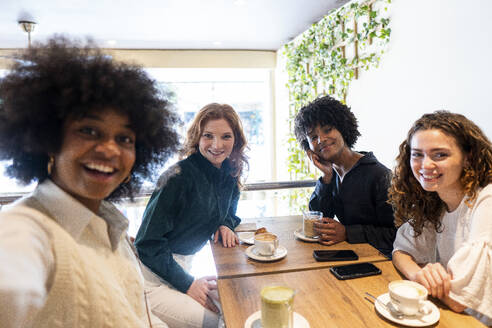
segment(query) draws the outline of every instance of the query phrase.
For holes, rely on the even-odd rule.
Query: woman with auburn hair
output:
[[[492,144],[478,126],[464,116],[444,111],[437,111],[430,114],[426,114],[416,121],[408,133],[407,139],[401,144],[396,166],[389,193],[389,201],[394,207],[395,218],[400,227],[394,244],[393,263],[408,279],[418,282],[425,286],[431,295],[440,299],[454,311],[459,312],[465,311],[475,316],[488,325],[492,325],[492,282],[490,275],[492,267]]]
[[[213,103],[201,108],[187,132],[187,139],[182,153],[186,157],[168,169],[162,174],[145,210],[142,224],[137,235],[135,243],[140,258],[145,265],[144,272],[146,279],[153,312],[160,318],[174,327],[217,327],[219,323],[219,314],[215,277],[205,277],[196,279],[188,273],[193,255],[203,247],[213,234],[214,243],[220,241],[224,247],[235,247],[239,242],[234,230],[241,220],[236,216],[243,170],[248,163],[245,155],[246,141],[239,117],[231,106]]]
[[[178,149],[178,135],[173,127],[179,120],[166,99],[161,98],[155,82],[139,67],[114,61],[97,49],[91,41],[85,44],[55,36],[45,44],[37,44],[26,50],[0,82],[0,160],[10,160],[6,173],[21,183],[37,182],[33,192],[0,212],[0,319],[1,327],[155,327],[168,327],[153,317],[144,295],[144,283],[140,265],[127,236],[128,221],[111,201],[134,196],[145,178],[151,178],[155,166],[160,165]]]

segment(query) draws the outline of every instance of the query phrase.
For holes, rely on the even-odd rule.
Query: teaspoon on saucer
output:
[[[367,292],[365,292],[365,294],[375,301],[376,302],[377,302],[382,306],[389,312],[391,313],[391,315],[398,319],[402,319],[404,318],[404,314],[393,305],[390,301],[387,303],[386,304],[371,294]]]

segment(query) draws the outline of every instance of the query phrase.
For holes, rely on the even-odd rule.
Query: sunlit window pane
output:
[[[154,77],[160,84],[162,89],[173,101],[184,123],[181,132],[183,137],[196,112],[206,104],[213,102],[229,104],[237,111],[241,118],[250,149],[248,153],[250,166],[249,172],[247,176],[247,182],[270,181],[272,176],[271,165],[271,120],[269,107],[270,103],[270,91],[269,70],[263,69],[147,69],[150,75]],[[177,157],[169,161],[166,166],[176,161]]]

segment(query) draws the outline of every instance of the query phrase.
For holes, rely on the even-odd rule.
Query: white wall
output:
[[[390,6],[392,32],[389,48],[382,58],[380,67],[361,74],[360,79],[352,82],[347,101],[358,118],[362,135],[354,149],[359,150],[372,150],[381,162],[392,169],[398,149],[412,123],[424,113],[442,109],[463,114],[480,126],[490,139],[492,135],[492,88],[491,83],[492,25],[490,21],[490,12],[492,12],[492,1],[484,0],[394,0]]]

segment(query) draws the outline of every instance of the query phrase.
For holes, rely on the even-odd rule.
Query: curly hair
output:
[[[470,208],[476,200],[478,189],[492,183],[492,144],[478,126],[464,116],[446,111],[437,111],[433,113],[425,114],[415,122],[409,131],[406,139],[401,144],[399,148],[399,154],[396,159],[397,162],[389,191],[389,203],[393,205],[396,224],[400,225],[408,221],[413,228],[416,236],[421,235],[425,222],[430,222],[438,233],[440,231],[442,214],[445,209],[445,203],[441,200],[436,192],[425,191],[414,176],[410,164],[411,151],[410,147],[412,138],[417,131],[433,129],[437,129],[456,140],[456,142],[468,159],[469,165],[463,169],[460,180],[464,192],[467,197],[466,203]]]
[[[318,125],[323,126],[328,126],[336,128],[341,134],[346,145],[351,149],[360,135],[358,128],[358,123],[355,116],[348,107],[337,100],[329,96],[324,96],[316,99],[307,105],[301,108],[295,118],[295,123],[294,132],[297,140],[304,150],[309,150],[309,144],[307,138],[308,133]]]
[[[180,121],[169,102],[162,97],[156,83],[138,66],[114,61],[95,46],[94,41],[88,40],[85,44],[56,34],[44,44],[39,43],[19,54],[9,73],[0,80],[0,160],[11,160],[11,164],[6,171],[7,175],[25,184],[35,181],[41,182],[48,177],[47,169],[48,154],[56,154],[61,148],[63,140],[63,127],[67,119],[78,119],[107,108],[113,108],[119,113],[127,116],[136,135],[135,153],[136,157],[131,173],[130,181],[122,184],[109,195],[107,199],[113,200],[125,197],[133,198],[146,178],[154,177],[155,168],[162,165],[168,158],[178,150],[179,137],[174,127]]]
[[[229,157],[229,159],[233,168],[232,175],[234,177],[238,177],[238,184],[241,188],[242,185],[239,178],[243,173],[243,169],[248,167],[248,159],[244,152],[247,150],[247,141],[243,131],[242,123],[237,113],[231,106],[226,104],[210,103],[202,108],[197,114],[187,132],[186,140],[183,148],[181,152],[184,157],[190,156],[190,155],[199,151],[199,141],[202,135],[203,129],[207,122],[211,120],[224,119],[228,122],[232,129],[234,134],[234,144],[233,149]]]

